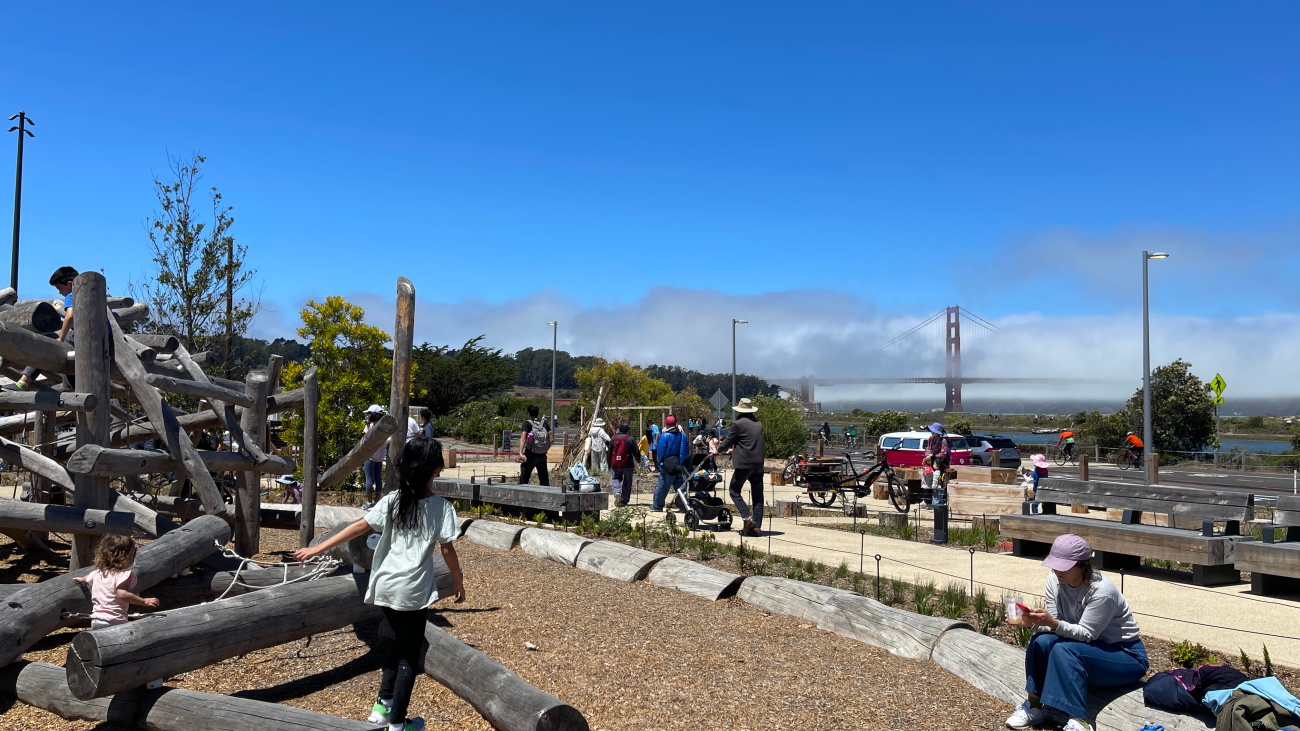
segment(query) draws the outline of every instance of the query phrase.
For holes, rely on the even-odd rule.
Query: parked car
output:
[[[902,444],[898,451],[889,451],[889,460],[892,465],[904,467],[918,467],[922,463],[932,435],[929,431],[911,431],[907,432],[896,432],[883,435],[878,439],[877,454]],[[952,466],[971,464],[971,453],[963,436],[949,434],[946,438],[948,439]]]
[[[972,456],[972,464],[992,466],[994,449],[998,451],[1000,466],[1014,468],[1020,467],[1021,453],[1017,444],[1009,438],[993,436],[976,436],[966,436],[966,441],[971,450]]]

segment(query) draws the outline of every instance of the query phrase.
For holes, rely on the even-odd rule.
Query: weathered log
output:
[[[225,512],[226,506],[212,478],[187,435],[182,432],[179,422],[159,393],[147,382],[144,367],[127,345],[120,327],[110,322],[113,339],[116,345],[115,358],[118,368],[127,381],[154,429],[159,431],[171,454],[181,469],[177,470],[191,481],[209,514],[219,515]],[[95,441],[105,447],[110,438]]]
[[[397,280],[395,310],[395,326],[393,338],[392,371],[390,382],[390,403],[389,414],[396,420],[397,429],[389,440],[385,466],[385,492],[396,490],[398,478],[396,468],[399,463],[406,442],[411,388],[414,320],[415,312],[415,288],[408,278],[398,276]]]
[[[102,274],[93,271],[80,273],[74,280],[72,291],[78,349],[74,364],[75,383],[81,392],[94,395],[98,403],[109,405],[114,339],[110,328],[106,305],[106,281]],[[89,412],[78,412],[75,439],[78,447],[88,444],[107,444],[110,438],[111,413],[108,407]],[[74,507],[104,509],[108,507],[110,486],[107,478],[80,476],[74,478],[76,490]],[[70,567],[76,569],[93,564],[93,542],[88,537],[73,534]]]
[[[495,521],[477,520],[470,524],[465,533],[465,538],[474,543],[506,551],[510,550],[519,543],[519,538],[526,526],[518,525]]]
[[[201,503],[198,499],[172,496],[156,495],[149,495],[137,493],[132,493],[126,496],[145,507],[169,518],[183,521],[192,520],[205,514]]]
[[[128,425],[118,425],[113,431],[112,446],[119,447],[159,436],[150,423],[135,423]],[[270,396],[267,400],[267,415],[303,407],[303,389],[295,389]],[[224,425],[221,416],[205,411],[192,414],[176,416],[178,423],[183,430],[190,431]],[[21,431],[20,417],[10,417],[0,418],[0,435]],[[236,414],[240,413],[243,409],[236,409]],[[27,428],[31,428],[29,420]]]
[[[244,471],[235,474],[235,548],[241,555],[250,556],[260,553],[260,527],[261,473]],[[256,405],[252,408],[246,408],[242,415],[240,424],[247,442],[262,445],[266,430],[265,406],[270,384],[267,374],[249,373],[246,379],[246,395]]]
[[[91,567],[69,572],[15,593],[0,608],[0,666],[9,663],[21,656],[29,647],[59,626],[62,612],[89,612],[91,607],[88,588],[72,579],[89,573]],[[215,551],[230,538],[230,527],[223,519],[212,516],[206,516],[176,529],[139,549],[133,569],[137,579],[137,591],[148,589],[162,580],[190,567]]]
[[[34,424],[34,416],[29,413],[21,413],[0,418],[0,435],[7,436],[12,436],[32,429]],[[73,424],[76,420],[76,412],[55,412],[54,422],[58,425]]]
[[[64,318],[49,302],[41,300],[33,300],[16,303],[12,305],[0,305],[0,321],[8,323],[36,333],[46,333],[58,331],[61,327]]]
[[[44,541],[43,535],[32,531],[17,531],[0,529],[0,534],[7,536],[25,551],[46,554],[52,557],[58,555]]]
[[[601,574],[607,577],[627,582],[642,581],[657,562],[664,560],[665,556],[616,542],[606,541],[597,541],[586,546],[580,551],[574,564],[576,568]]]
[[[40,335],[10,323],[0,322],[0,355],[5,361],[34,367],[42,371],[58,374],[71,374],[74,370],[73,362],[70,356],[72,349],[67,343]],[[82,335],[83,328],[79,322],[78,335]]]
[[[151,690],[137,688],[107,697],[84,701],[75,698],[68,687],[64,669],[53,665],[21,661],[0,669],[0,692],[14,697],[29,705],[49,711],[66,719],[110,722],[155,731],[296,731],[381,731],[386,727],[317,713],[293,707],[242,698],[165,687]]]
[[[502,731],[587,731],[588,725],[580,711],[531,685],[480,651],[447,634],[430,622],[426,623],[425,638],[427,645],[423,664],[424,672],[473,706],[493,727]]]
[[[971,629],[970,625],[962,621],[921,615],[895,608],[856,594],[835,595],[824,603],[817,623],[819,628],[887,650],[893,654],[913,659],[928,660],[935,643],[944,632],[953,629]]]
[[[254,398],[244,393],[240,393],[211,383],[154,374],[150,373],[145,377],[146,382],[164,392],[217,400],[245,407],[253,406]]]
[[[667,558],[654,566],[648,576],[648,581],[655,586],[673,589],[715,601],[735,596],[745,577],[704,566],[694,562],[676,558]]]
[[[173,353],[180,344],[178,338],[172,335],[144,333],[132,333],[129,337],[146,346],[152,348],[159,353]]]
[[[72,473],[114,477],[120,476],[176,472],[180,471],[180,466],[168,452],[157,450],[114,449],[90,445],[77,450],[69,457],[67,471]],[[195,450],[196,454],[208,472],[221,473],[239,471],[254,471],[262,473],[283,474],[291,473],[297,468],[294,460],[274,455],[260,465],[255,463],[251,455],[237,452]]]
[[[131,297],[127,296],[111,296],[106,298],[107,306],[111,309],[117,310],[133,306],[135,304],[135,300]]]
[[[312,366],[303,374],[303,386],[305,393],[303,409],[303,443],[302,447],[303,477],[301,492],[302,508],[299,543],[302,548],[309,544],[314,534],[318,478],[318,444],[317,421],[319,398],[319,389],[316,366]]]
[[[142,363],[151,363],[155,361],[157,357],[157,352],[153,349],[135,340],[131,337],[127,335],[126,342]]]
[[[99,402],[93,394],[49,391],[6,391],[0,391],[0,410],[7,411],[93,411]]]
[[[291,581],[306,576],[312,572],[311,568],[300,566],[291,566],[286,569],[281,567],[252,570],[246,569],[240,572],[236,581],[234,571],[204,571],[165,580],[140,595],[160,599],[160,611],[169,611],[213,601],[225,594],[227,598],[252,593],[264,589],[278,587],[287,579]],[[335,573],[340,575],[351,570],[341,567]]]
[[[17,295],[16,290],[12,287],[6,287],[0,290],[0,304],[13,304],[17,302]]]
[[[222,419],[231,435],[233,444],[239,445],[241,451],[252,455],[255,463],[260,464],[267,460],[267,456],[262,450],[260,445],[245,437],[233,404],[217,399],[208,398],[204,402],[213,413]],[[173,350],[175,358],[187,375],[193,380],[200,383],[210,383],[209,377],[192,358],[184,347],[178,344]],[[239,389],[229,389],[245,398],[247,389],[241,385]]]
[[[318,482],[318,489],[328,489],[358,469],[398,428],[398,423],[392,415],[385,415],[367,432],[363,435],[356,446],[337,462],[325,471]]]
[[[106,535],[110,534],[131,535],[133,527],[133,517],[130,513],[31,503],[5,499],[0,501],[0,528],[11,530],[24,530],[92,535]]]
[[[520,535],[520,546],[523,551],[532,555],[552,560],[567,565],[573,566],[579,554],[585,546],[593,542],[576,534],[537,528],[526,528]]]
[[[75,697],[84,700],[109,695],[133,688],[159,677],[167,677],[195,670],[219,661],[381,616],[379,607],[363,603],[368,574],[353,574],[272,588],[217,602],[165,612],[150,618],[147,632],[142,632],[128,624],[77,634],[69,647],[66,664],[68,683]]]
[[[149,314],[149,308],[144,302],[137,302],[130,306],[114,310],[115,319],[120,323],[125,323],[147,318]]]
[[[854,592],[783,578],[759,576],[750,576],[741,584],[737,595],[741,600],[770,612],[800,618],[816,624],[822,616],[824,605],[836,596],[852,596]]]
[[[75,479],[64,466],[53,459],[27,447],[0,437],[0,458],[8,463],[17,465],[28,471],[41,476],[68,490],[74,489],[76,485]]]

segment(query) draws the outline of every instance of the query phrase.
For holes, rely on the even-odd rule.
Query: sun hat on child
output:
[[[1078,535],[1068,533],[1057,537],[1053,543],[1048,556],[1041,564],[1053,570],[1064,572],[1073,568],[1077,563],[1091,559],[1092,551],[1088,543]]]
[[[1044,455],[1040,454],[1034,454],[1032,457],[1032,463],[1037,467],[1043,468],[1047,468],[1048,464],[1046,459]]]

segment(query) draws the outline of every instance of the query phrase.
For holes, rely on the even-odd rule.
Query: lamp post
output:
[[[1148,264],[1149,259],[1165,259],[1169,255],[1165,253],[1150,253],[1144,250],[1142,254],[1143,327],[1143,414],[1144,484],[1148,487],[1151,483],[1151,457],[1153,446],[1150,368],[1149,323]]]
[[[553,347],[552,349],[553,361],[550,412],[550,425],[553,432],[556,426],[555,419],[556,371],[557,358],[556,351],[558,335],[558,321],[553,321],[548,323],[553,329]]]
[[[732,353],[733,357],[732,380],[732,389],[731,400],[733,408],[732,417],[732,422],[734,425],[735,415],[734,407],[737,405],[737,379],[736,356],[736,324],[749,324],[746,321],[733,318],[732,321]]]
[[[10,121],[18,118],[18,125],[9,128],[9,132],[18,131],[14,215],[12,241],[11,286],[16,292],[18,284],[20,222],[22,179],[22,172],[24,148],[24,136],[34,137],[33,133],[26,129],[26,125],[34,125],[33,121],[25,115],[25,111],[21,111],[17,114],[9,117]]]

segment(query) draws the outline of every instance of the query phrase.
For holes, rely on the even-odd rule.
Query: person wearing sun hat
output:
[[[1011,728],[1024,728],[1043,724],[1050,717],[1064,724],[1064,731],[1091,731],[1086,719],[1088,686],[1113,687],[1138,682],[1146,673],[1150,664],[1133,615],[1119,588],[1094,568],[1091,549],[1084,539],[1071,533],[1057,537],[1043,565],[1052,570],[1045,584],[1045,608],[1029,610],[1016,624],[1037,629],[1025,652],[1026,688],[1028,697],[1005,724]]]
[[[951,460],[951,456],[946,431],[942,424],[936,422],[929,425],[928,429],[934,436],[929,440],[926,456],[922,463],[930,466],[935,479],[932,495],[932,506],[946,505],[946,482]]]
[[[1034,469],[1032,473],[1035,493],[1037,491],[1040,479],[1048,476],[1048,464],[1046,458],[1043,454],[1034,454],[1031,459]]]
[[[739,533],[744,536],[760,537],[764,505],[763,479],[764,443],[761,423],[756,416],[757,408],[749,398],[743,398],[732,408],[736,415],[730,433],[717,447],[718,452],[730,450],[733,473],[729,488],[729,495],[744,523]],[[747,481],[750,485],[752,509],[744,501],[741,490]]]

